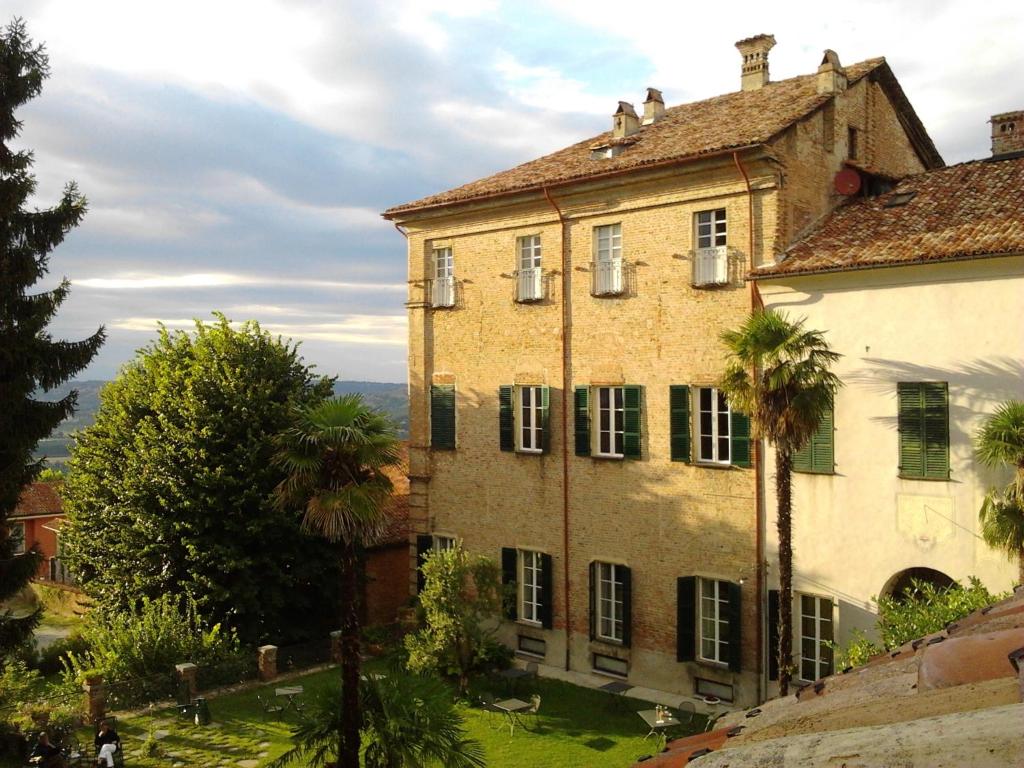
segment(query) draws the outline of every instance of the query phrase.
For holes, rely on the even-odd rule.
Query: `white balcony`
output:
[[[592,294],[596,296],[604,296],[619,295],[623,293],[624,279],[624,267],[622,259],[612,259],[593,262],[591,266],[593,275]]]
[[[693,264],[693,286],[711,286],[729,284],[729,278],[727,246],[696,248]]]
[[[430,283],[430,296],[431,306],[435,308],[453,307],[455,303],[455,280],[453,276],[434,278]]]
[[[516,301],[521,302],[528,302],[543,300],[543,273],[541,267],[532,267],[518,270],[516,273]]]

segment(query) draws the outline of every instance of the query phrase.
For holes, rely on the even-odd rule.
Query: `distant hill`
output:
[[[60,466],[67,462],[72,433],[92,424],[99,406],[99,391],[108,382],[104,380],[82,380],[64,384],[47,393],[37,393],[36,398],[45,401],[61,400],[72,389],[78,390],[78,405],[75,415],[61,422],[48,439],[41,441],[36,451],[37,456],[46,456],[50,464]],[[405,384],[353,381],[336,381],[334,389],[336,394],[362,393],[368,405],[384,412],[396,423],[400,435],[404,440],[408,435],[408,409],[407,388]]]

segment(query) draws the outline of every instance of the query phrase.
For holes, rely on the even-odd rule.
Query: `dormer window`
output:
[[[591,159],[607,159],[615,157],[622,153],[625,145],[619,144],[601,147],[592,148],[591,153]]]

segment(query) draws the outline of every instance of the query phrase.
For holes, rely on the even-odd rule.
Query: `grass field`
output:
[[[635,711],[654,706],[634,699],[612,700],[608,694],[553,680],[523,681],[513,694],[526,700],[534,692],[542,697],[536,728],[526,732],[517,728],[512,736],[503,720],[474,707],[461,705],[469,735],[483,744],[488,766],[534,768],[544,766],[628,767],[641,755],[657,753],[661,746],[659,737],[643,738],[647,728]],[[271,697],[278,683],[209,699],[214,723],[201,727],[178,717],[174,708],[140,713],[119,718],[118,729],[125,743],[127,764],[135,768],[165,768],[170,765],[261,768],[290,747],[290,728],[298,719],[293,712],[281,720],[264,716],[256,693]],[[334,669],[306,675],[293,682],[303,685],[307,693],[334,685],[338,672]],[[474,681],[473,694],[488,690],[501,699],[508,693],[503,682],[481,679]],[[703,729],[703,718],[677,730],[671,735],[681,735]],[[143,744],[152,736],[161,754],[150,756],[143,754]]]

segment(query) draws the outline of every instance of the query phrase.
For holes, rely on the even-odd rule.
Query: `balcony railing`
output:
[[[543,273],[541,267],[532,267],[518,270],[516,273],[516,300],[519,302],[527,302],[538,301],[544,298],[543,293]]]
[[[455,280],[453,276],[433,278],[429,284],[429,289],[430,303],[432,307],[437,308],[451,307],[455,305]]]
[[[622,259],[612,259],[612,260],[592,262],[591,269],[593,278],[592,289],[592,295],[599,296],[622,295],[624,288],[624,267]]]
[[[699,248],[695,251],[693,265],[694,265],[693,282],[694,286],[711,286],[728,284],[729,280],[728,267],[728,257],[726,245],[714,247]]]

